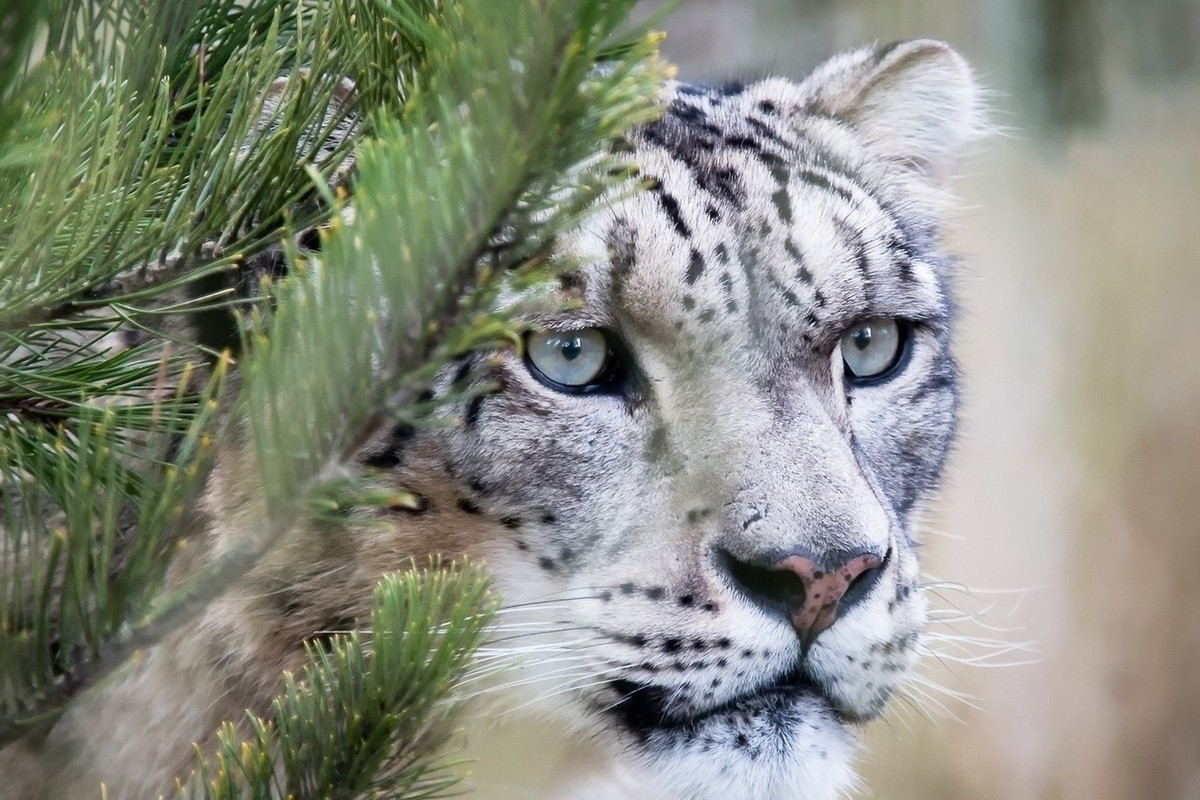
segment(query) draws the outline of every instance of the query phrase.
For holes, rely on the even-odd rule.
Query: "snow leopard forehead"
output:
[[[570,248],[592,266],[585,270],[587,316],[600,326],[615,325],[660,342],[676,341],[693,357],[722,345],[754,348],[753,369],[777,371],[781,365],[823,356],[849,324],[874,316],[895,316],[943,329],[949,313],[946,277],[948,259],[937,250],[924,186],[905,181],[898,166],[871,155],[859,134],[841,121],[803,104],[797,85],[773,78],[753,84],[712,87],[679,84],[668,88],[664,116],[630,134],[633,158],[649,191],[606,210],[582,230]]]

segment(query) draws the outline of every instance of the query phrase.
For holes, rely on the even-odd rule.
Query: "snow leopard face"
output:
[[[517,700],[608,742],[669,797],[830,798],[849,783],[852,740],[847,725],[877,716],[913,664],[926,617],[913,523],[937,486],[955,427],[956,373],[950,350],[949,259],[937,249],[945,170],[977,127],[976,88],[962,59],[940,42],[917,41],[836,56],[799,85],[776,79],[719,88],[677,85],[667,88],[665,116],[631,135],[632,157],[650,189],[600,211],[562,247],[583,265],[563,279],[563,292],[580,300],[568,310],[530,319],[524,351],[469,357],[441,388],[473,381],[499,388],[452,410],[461,423],[418,433],[402,428],[368,459],[395,469],[401,483],[426,499],[404,526],[420,526],[432,546],[484,556],[506,601],[495,643],[526,658],[504,676]]]

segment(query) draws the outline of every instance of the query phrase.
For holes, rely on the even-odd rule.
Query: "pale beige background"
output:
[[[944,500],[928,522],[928,575],[969,588],[941,588],[935,601],[947,620],[934,626],[940,658],[929,657],[922,684],[867,730],[862,766],[869,789],[859,795],[887,800],[1098,800],[1200,798],[1200,68],[1200,7],[1189,0],[964,3],[953,0],[687,0],[666,22],[665,52],[686,78],[719,80],[773,73],[800,77],[824,55],[858,43],[920,35],[947,38],[965,53],[995,92],[994,119],[1010,133],[987,144],[967,163],[960,187],[967,208],[954,218],[953,244],[964,255],[958,347],[967,386],[964,433]],[[505,733],[509,783],[542,775],[549,787],[559,743],[543,739],[536,726]],[[1084,72],[1062,77],[1045,65],[1059,58]],[[1046,101],[1058,96],[1058,122]]]

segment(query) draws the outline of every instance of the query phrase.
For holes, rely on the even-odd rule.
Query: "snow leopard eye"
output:
[[[851,327],[842,337],[840,347],[846,373],[851,380],[859,382],[873,382],[889,377],[900,364],[906,349],[908,334],[908,326],[904,321],[883,317],[874,317]]]
[[[538,330],[527,334],[525,342],[526,362],[532,374],[550,388],[568,392],[584,392],[596,389],[605,383],[611,368],[612,352],[607,334],[596,327],[569,331]]]

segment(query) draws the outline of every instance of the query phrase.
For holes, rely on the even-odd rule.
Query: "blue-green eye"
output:
[[[853,380],[866,381],[882,379],[898,366],[904,352],[907,327],[904,322],[892,318],[875,317],[858,324],[846,331],[841,340],[841,353],[847,375]]]
[[[552,388],[574,391],[582,391],[598,384],[605,375],[611,356],[611,349],[606,334],[598,328],[589,328],[580,330],[564,331],[541,330],[529,333],[526,338],[526,360],[533,374]]]

